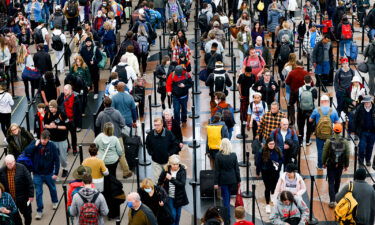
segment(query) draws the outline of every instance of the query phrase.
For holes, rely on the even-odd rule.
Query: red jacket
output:
[[[285,82],[286,82],[286,84],[290,86],[291,90],[291,92],[298,92],[298,89],[304,85],[304,77],[309,73],[300,67],[297,67],[289,73]]]
[[[188,94],[188,90],[191,86],[192,88],[192,82],[191,77],[184,69],[183,72],[181,76],[178,76],[173,73],[175,72],[170,73],[167,79],[166,85],[166,89],[167,93],[171,91],[173,95],[177,97],[182,97]],[[184,83],[185,87],[183,88],[177,87],[178,83]]]

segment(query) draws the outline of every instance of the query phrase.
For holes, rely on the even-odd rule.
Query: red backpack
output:
[[[80,209],[79,220],[79,225],[98,225],[99,223],[99,210],[95,204],[95,202],[100,193],[99,192],[95,194],[94,195],[90,203],[85,197],[84,197],[79,193],[78,193],[84,203],[83,206],[82,205]]]
[[[352,39],[353,35],[351,25],[349,24],[342,24],[341,30],[342,28],[342,32],[341,36],[343,40],[345,40]]]

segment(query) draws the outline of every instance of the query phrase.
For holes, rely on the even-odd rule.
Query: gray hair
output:
[[[173,110],[168,108],[169,109],[165,109],[163,112],[163,116],[165,116],[167,114],[171,115],[173,118]]]
[[[221,142],[220,149],[220,151],[223,153],[221,154],[228,155],[232,152],[232,146],[230,140],[227,138],[223,138]]]
[[[278,102],[273,102],[272,101],[271,106],[278,106],[276,107],[280,108],[280,106]]]
[[[134,199],[134,201],[140,202],[141,200],[140,195],[136,192],[132,192],[128,194],[128,198],[130,198]]]
[[[6,164],[7,163],[15,162],[15,158],[14,155],[10,154],[9,154],[7,155],[6,156],[4,160]]]

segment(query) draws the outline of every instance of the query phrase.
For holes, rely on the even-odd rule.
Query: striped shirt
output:
[[[169,188],[168,193],[169,191],[169,197],[174,198],[175,198],[175,185],[171,182],[169,182]],[[176,171],[171,171],[171,174],[172,178],[176,178],[176,177],[178,170]]]

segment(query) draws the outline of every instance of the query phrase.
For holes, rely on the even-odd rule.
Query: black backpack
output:
[[[264,101],[261,101],[264,112],[266,109],[266,105]],[[251,111],[253,111],[253,108],[254,102],[251,102],[250,105]]]
[[[125,82],[126,85],[128,83],[128,79],[126,67],[129,65],[126,64],[122,66],[117,65],[116,68],[115,72],[119,73],[118,74],[119,80]]]
[[[217,53],[215,52],[216,53],[212,54],[209,60],[207,65],[207,69],[212,70],[213,70],[215,69],[215,65],[217,60]]]
[[[221,113],[221,121],[225,122],[226,126],[229,128],[233,128],[235,124],[235,121],[233,117],[232,113],[230,109],[231,106],[228,104],[227,108],[222,108],[219,106],[216,107],[218,108],[217,112]]]
[[[345,153],[344,155],[345,145],[344,139],[340,137],[339,139],[331,138],[330,141],[331,149],[330,147],[330,152],[329,163],[332,165],[338,165],[336,164],[342,165],[344,161]]]
[[[60,36],[61,36],[61,34],[59,35],[54,35],[52,32],[52,42],[51,46],[53,50],[54,48],[54,50],[59,51],[63,50],[64,45],[62,41]]]
[[[282,61],[287,62],[289,58],[290,52],[291,54],[291,50],[289,44],[290,43],[282,43],[280,47],[279,58]]]
[[[205,12],[200,14],[198,18],[198,23],[199,27],[202,31],[202,33],[207,30],[209,26],[208,25],[208,17],[207,15],[208,11]]]
[[[76,16],[78,12],[78,8],[75,1],[71,0],[68,3],[66,11],[67,11],[68,16],[73,17],[75,17]]]
[[[213,91],[216,92],[224,92],[225,90],[225,80],[226,76],[225,72],[224,74],[215,74],[214,72],[213,77],[214,75]]]
[[[34,31],[33,39],[34,39],[35,44],[45,43],[44,42],[43,34],[42,32],[42,28],[36,28]]]

